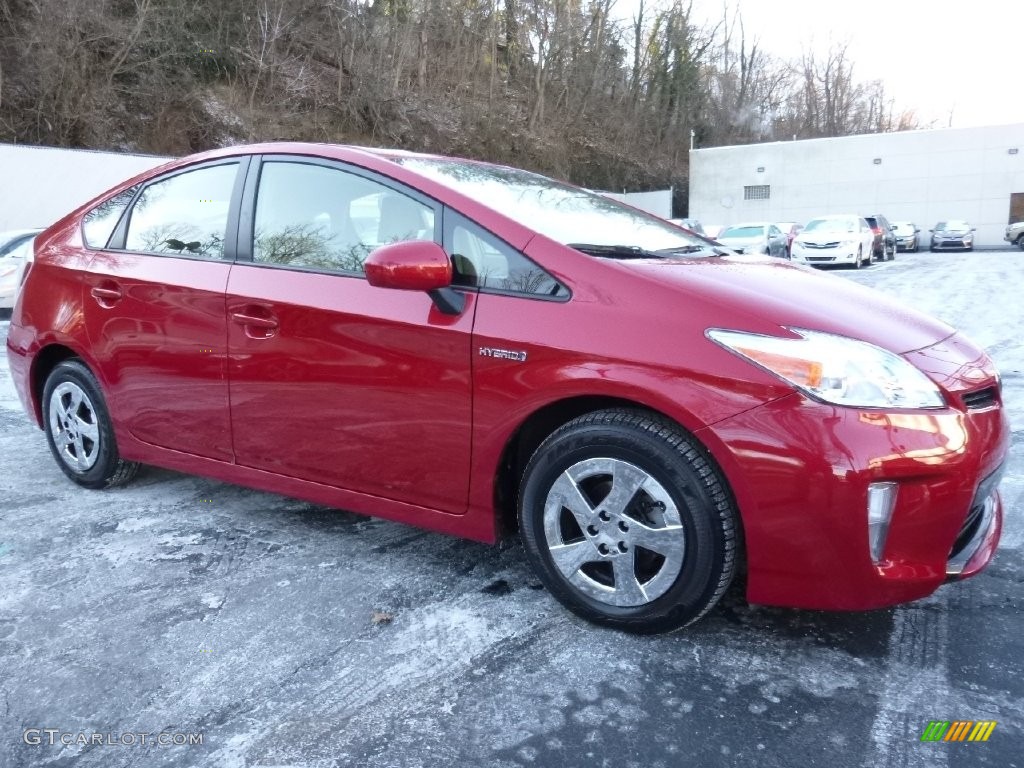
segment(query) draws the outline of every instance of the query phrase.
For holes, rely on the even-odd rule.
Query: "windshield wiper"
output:
[[[646,250],[637,246],[623,245],[609,245],[578,243],[568,243],[569,247],[596,256],[620,259],[634,259],[665,258],[660,253]]]
[[[716,246],[710,243],[706,245],[690,245],[661,249],[656,252],[669,256],[676,255],[705,254],[716,256],[726,256],[733,255],[733,252],[721,246]]]

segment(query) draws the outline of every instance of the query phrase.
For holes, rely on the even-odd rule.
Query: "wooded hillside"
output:
[[[842,46],[823,57],[782,61],[762,51],[757,30],[745,28],[739,15],[728,11],[716,25],[697,24],[688,4],[679,0],[649,0],[627,21],[612,0],[0,0],[0,141],[177,154],[243,141],[289,139],[393,146],[486,159],[534,169],[592,187],[613,189],[676,186],[676,215],[683,215],[691,129],[699,146],[917,128],[914,114],[895,111],[880,82],[859,83]]]

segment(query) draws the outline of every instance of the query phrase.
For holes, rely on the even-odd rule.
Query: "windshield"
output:
[[[936,226],[936,231],[952,231],[954,232],[965,231],[969,229],[969,225],[963,221],[950,221],[946,222],[939,222]]]
[[[756,225],[737,225],[739,226],[728,227],[719,234],[719,239],[728,238],[751,238],[764,236],[764,227]]]
[[[853,219],[841,218],[820,218],[811,220],[804,229],[804,232],[853,232],[857,231],[858,227],[857,221]]]
[[[478,201],[533,230],[565,245],[582,243],[600,246],[626,245],[648,252],[663,250],[710,250],[712,246],[657,217],[629,207],[609,198],[529,172],[506,167],[436,158],[408,157],[392,157],[394,161]]]
[[[900,234],[904,233],[908,234],[912,234],[914,229],[912,224],[906,223],[898,222],[892,224],[892,228],[895,233]]]

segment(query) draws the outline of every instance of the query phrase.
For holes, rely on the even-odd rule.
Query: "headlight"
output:
[[[923,373],[898,355],[861,341],[822,332],[790,328],[802,338],[791,339],[711,328],[707,333],[709,338],[795,386],[813,397],[841,406],[903,409],[944,407],[944,400],[937,386]]]
[[[849,239],[841,242],[841,247],[851,247],[858,244],[858,241],[854,239]]]

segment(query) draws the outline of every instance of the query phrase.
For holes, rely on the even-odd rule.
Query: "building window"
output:
[[[765,200],[770,199],[770,185],[753,185],[753,186],[744,186],[744,200]]]

